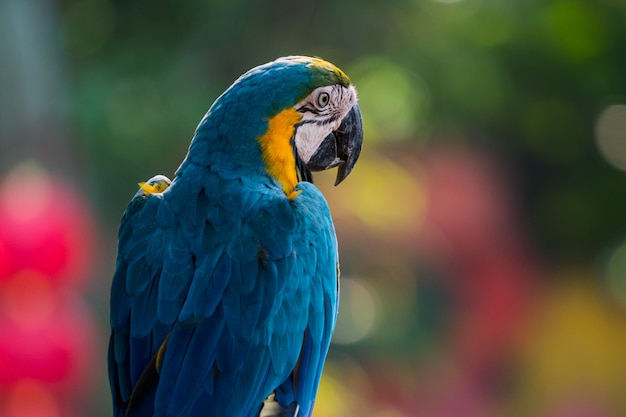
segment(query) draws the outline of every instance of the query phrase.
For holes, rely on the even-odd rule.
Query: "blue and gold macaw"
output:
[[[310,416],[337,315],[339,274],[336,236],[327,202],[312,182],[311,171],[338,167],[336,185],[350,173],[360,154],[363,134],[355,87],[340,69],[322,59],[296,56],[279,59],[246,72],[216,100],[198,126],[188,152],[173,181],[159,175],[142,184],[122,217],[119,235],[117,266],[111,290],[111,335],[109,349],[109,373],[115,417],[245,417]]]

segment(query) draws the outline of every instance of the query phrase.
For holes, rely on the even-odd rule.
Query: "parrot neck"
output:
[[[225,122],[222,114],[223,108],[214,106],[203,119],[197,129],[186,158],[180,168],[191,162],[200,166],[211,167],[226,171],[234,171],[246,172],[250,175],[259,174],[266,175],[278,182],[287,198],[292,199],[300,193],[294,189],[299,182],[294,144],[295,125],[301,121],[302,115],[291,107],[281,111],[269,119],[258,117],[261,123],[251,124],[230,124]]]
[[[264,134],[260,135],[257,139],[260,145],[262,157],[268,174],[276,179],[281,183],[284,193],[291,200],[300,193],[294,190],[298,182],[298,177],[296,167],[296,161],[294,149],[294,143],[295,125],[301,121],[302,115],[293,108],[287,108],[271,118],[268,122],[267,128]]]
[[[257,72],[263,72],[267,69],[261,68],[243,75],[225,92],[216,100],[198,126],[187,156],[189,161],[202,166],[211,166],[224,171],[233,170],[251,175],[265,175],[278,183],[287,197],[292,200],[298,193],[295,188],[299,181],[295,153],[295,132],[297,123],[301,122],[302,115],[293,108],[293,103],[298,101],[308,84],[304,72],[295,75],[300,81],[292,80],[288,85],[302,85],[303,90],[301,94],[290,91],[283,94],[278,94],[286,84],[283,79],[269,76],[264,78],[267,82],[259,84],[258,77],[252,76]],[[274,97],[274,100],[259,100],[259,97]]]

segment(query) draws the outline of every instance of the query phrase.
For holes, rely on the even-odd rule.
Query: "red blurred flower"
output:
[[[0,389],[7,389],[25,379],[34,380],[69,391],[81,391],[91,367],[93,347],[92,322],[80,299],[70,292],[55,291],[51,284],[41,275],[26,271],[0,286],[0,342]]]
[[[53,282],[74,285],[85,279],[92,260],[93,224],[87,208],[71,189],[62,182],[48,176],[36,168],[26,165],[18,168],[0,183],[0,282],[5,281],[22,269],[28,269],[38,272]]]

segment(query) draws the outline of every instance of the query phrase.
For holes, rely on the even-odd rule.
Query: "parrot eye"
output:
[[[322,92],[318,95],[317,100],[317,105],[319,108],[323,108],[327,106],[330,100],[330,96],[329,93],[325,92]]]

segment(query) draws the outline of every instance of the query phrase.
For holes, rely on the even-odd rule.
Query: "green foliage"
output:
[[[255,65],[288,54],[320,55],[344,69],[362,89],[360,100],[374,141],[400,140],[435,146],[450,132],[461,132],[462,141],[477,133],[491,148],[509,155],[518,168],[528,212],[523,213],[549,252],[564,257],[594,256],[602,242],[618,238],[626,226],[623,174],[603,161],[594,146],[594,123],[604,105],[621,101],[626,89],[626,56],[622,50],[626,40],[626,7],[623,2],[611,0],[501,1],[493,0],[329,1],[179,1],[64,0],[61,8],[65,45],[74,76],[72,112],[80,129],[79,135],[93,165],[93,182],[107,185],[102,210],[114,221],[136,186],[127,179],[145,180],[158,172],[171,175],[184,154],[194,127],[215,98],[240,74]]]

